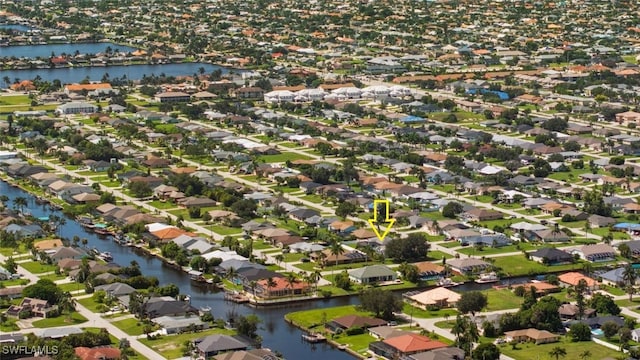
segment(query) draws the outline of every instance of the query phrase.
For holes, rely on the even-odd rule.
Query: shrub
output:
[[[350,327],[352,328],[348,328],[345,332],[346,335],[350,336],[355,335],[364,334],[364,329],[361,327]]]

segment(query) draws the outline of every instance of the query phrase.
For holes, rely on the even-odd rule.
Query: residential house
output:
[[[408,356],[406,360],[457,360],[464,359],[465,354],[463,350],[459,348],[455,347],[447,347],[445,348],[441,348],[430,350],[430,351],[413,354]]]
[[[186,102],[190,101],[191,97],[189,94],[182,92],[163,92],[165,93],[160,93],[155,95],[155,100],[156,102],[165,103]]]
[[[154,323],[158,324],[161,328],[165,330],[167,334],[175,334],[184,332],[192,329],[196,329],[201,330],[209,328],[209,322],[204,322],[197,316],[161,316],[153,320]]]
[[[103,291],[109,296],[114,297],[118,297],[128,295],[136,291],[136,289],[125,283],[116,282],[114,283],[97,286],[93,289],[96,291]]]
[[[515,341],[516,342],[531,342],[537,344],[535,345],[542,344],[551,343],[559,341],[559,335],[554,334],[545,330],[540,330],[533,328],[528,328],[530,329],[525,329],[505,332],[505,337],[507,342]]]
[[[330,249],[323,249],[322,251],[318,251],[311,253],[310,257],[314,262],[323,261],[327,264],[335,265],[336,264],[345,264],[359,262],[363,262],[367,260],[367,255],[359,251],[349,251],[342,254],[332,254]],[[320,255],[321,252],[324,255]],[[301,248],[296,247],[297,249]]]
[[[480,259],[470,258],[461,258],[457,259],[453,259],[447,260],[447,264],[451,267],[452,270],[461,274],[474,274],[483,272],[491,268],[491,264],[485,261]]]
[[[588,261],[597,262],[611,261],[615,260],[615,250],[610,245],[604,244],[595,244],[591,245],[585,245],[577,249],[572,251],[573,254],[577,254],[583,259]]]
[[[252,345],[242,338],[227,335],[215,334],[203,338],[197,339],[194,343],[198,352],[199,356],[206,359],[210,358],[221,353],[232,351],[245,350],[249,349]]]
[[[563,304],[559,307],[558,311],[562,320],[573,320],[577,319],[578,315],[579,315],[580,309],[577,305],[573,304]],[[596,316],[596,310],[589,308],[585,308],[587,309],[583,309],[583,315],[581,316],[588,318]]]
[[[199,314],[199,310],[191,305],[187,302],[174,300],[164,299],[150,300],[144,305],[144,313],[151,319],[163,316],[184,316],[188,314],[197,315]]]
[[[468,211],[462,215],[467,221],[476,222],[501,219],[504,217],[503,213],[498,211],[486,209],[475,209]]]
[[[349,220],[341,221],[343,220],[337,220],[328,225],[328,230],[336,232],[340,234],[348,234],[352,232],[356,229],[355,225],[353,221]]]
[[[613,269],[602,274],[600,276],[602,279],[602,283],[606,285],[617,286],[623,286],[627,284],[624,278],[624,274],[625,270],[624,267],[618,267],[620,268]],[[640,279],[635,278],[634,286],[640,284]]]
[[[440,277],[444,274],[445,270],[444,266],[439,265],[432,262],[426,261],[415,263],[411,264],[418,268],[419,276],[421,280],[431,280]]]
[[[361,284],[373,284],[381,282],[385,282],[394,281],[397,279],[397,274],[395,271],[384,265],[373,265],[364,267],[351,270],[348,271],[349,277],[352,281]]]
[[[454,307],[460,299],[460,294],[443,287],[439,287],[430,290],[424,291],[414,295],[406,296],[405,299],[409,300],[412,304],[420,308],[425,309],[434,307],[441,308]]]
[[[306,295],[310,290],[310,285],[305,282],[297,280],[290,283],[286,278],[280,277],[271,278],[274,284],[269,284],[268,278],[257,281],[255,292],[256,296],[269,299],[278,297],[299,296]]]
[[[7,309],[6,314],[11,316],[18,317],[21,312],[27,312],[31,314],[31,316],[41,317],[45,318],[48,317],[49,313],[57,311],[57,306],[52,306],[45,300],[38,299],[26,297],[21,301],[20,305],[12,305]]]
[[[574,287],[578,285],[581,280],[584,280],[588,288],[588,289],[595,290],[598,285],[597,281],[580,273],[576,272],[568,272],[558,276],[558,279],[561,285],[565,287]]]
[[[549,229],[542,230],[527,232],[525,237],[531,241],[554,242],[568,242],[571,238],[562,231],[557,231]]]
[[[92,348],[84,347],[76,347],[74,350],[77,357],[82,360],[117,360],[121,358],[121,350],[117,348],[109,346],[101,346]]]
[[[278,356],[269,349],[261,348],[262,349],[257,349],[234,351],[223,353],[215,356],[214,359],[217,360],[278,360]]]
[[[593,228],[597,228],[608,227],[617,223],[616,219],[599,215],[593,214],[595,215],[590,215],[587,220],[591,226]]]
[[[531,260],[539,262],[543,264],[550,265],[557,265],[571,263],[574,261],[574,257],[570,254],[562,250],[555,248],[541,248],[537,250],[529,253]]]
[[[369,343],[369,350],[376,354],[384,357],[388,359],[402,359],[406,358],[410,355],[415,354],[422,353],[438,349],[448,348],[448,345],[440,341],[431,339],[425,336],[413,333],[409,333],[407,334],[389,338],[382,341]]]

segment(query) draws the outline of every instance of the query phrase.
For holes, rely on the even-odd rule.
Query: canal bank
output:
[[[224,292],[214,288],[191,282],[188,274],[164,264],[160,259],[148,255],[143,251],[136,248],[118,245],[107,237],[101,237],[83,228],[75,219],[67,218],[67,222],[60,227],[61,236],[71,238],[75,235],[88,240],[88,247],[110,252],[118,264],[127,265],[132,261],[136,261],[144,275],[158,277],[160,285],[175,284],[179,286],[182,293],[190,295],[191,303],[198,308],[209,306],[215,318],[226,318],[232,313],[243,315],[254,314],[262,320],[258,333],[263,340],[263,346],[282,353],[286,359],[324,360],[329,359],[341,360],[354,359],[350,355],[327,344],[310,344],[302,340],[302,331],[284,321],[284,317],[288,312],[355,304],[358,297],[344,297],[262,307],[255,307],[233,303],[224,299]],[[54,215],[65,216],[61,211],[52,209],[48,205],[36,203],[36,197],[20,188],[14,187],[0,180],[0,192],[9,198],[9,205],[17,197],[25,197],[28,201],[27,208],[35,218]]]

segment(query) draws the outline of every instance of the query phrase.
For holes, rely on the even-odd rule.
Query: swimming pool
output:
[[[591,330],[591,333],[595,336],[603,336],[604,334],[602,330],[600,329],[595,329]]]

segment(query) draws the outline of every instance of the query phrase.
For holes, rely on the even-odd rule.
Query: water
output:
[[[106,73],[112,79],[121,78],[124,76],[129,80],[140,80],[144,75],[148,76],[165,74],[167,76],[189,76],[199,72],[200,67],[204,68],[206,73],[210,73],[220,68],[224,74],[229,71],[226,68],[216,65],[205,63],[179,63],[177,64],[166,64],[162,65],[150,64],[139,65],[98,67],[58,68],[18,70],[4,70],[0,71],[0,79],[7,75],[13,83],[15,79],[24,80],[33,79],[37,76],[46,81],[60,80],[62,84],[77,83],[87,78],[92,81],[100,81]],[[7,86],[4,82],[0,82],[0,88]]]
[[[286,359],[293,360],[303,359],[308,360],[353,360],[353,357],[326,344],[311,344],[302,342],[301,337],[302,331],[284,322],[284,315],[290,312],[309,309],[331,307],[358,303],[356,297],[348,297],[285,305],[280,307],[254,308],[224,301],[222,292],[213,292],[204,287],[197,286],[191,282],[189,276],[183,272],[166,266],[156,258],[147,256],[142,252],[118,245],[107,238],[100,238],[94,233],[87,231],[74,220],[67,218],[66,224],[62,225],[60,230],[63,237],[71,239],[75,235],[88,239],[88,247],[111,252],[116,263],[127,266],[134,259],[140,266],[141,272],[145,275],[158,277],[161,286],[172,283],[179,286],[182,293],[190,295],[192,304],[197,307],[210,306],[215,318],[226,318],[227,313],[232,310],[239,314],[254,314],[263,319],[259,333],[263,340],[263,346],[281,352]],[[0,181],[0,193],[7,195],[10,199],[6,206],[12,207],[12,199],[21,196],[28,199],[28,209],[34,217],[41,217],[53,215],[64,216],[60,211],[50,209],[48,205],[40,205],[35,203],[35,199],[31,194]]]
[[[0,24],[0,29],[5,29],[12,30],[18,32],[28,32],[33,30],[35,29],[29,26],[17,24]]]
[[[33,45],[25,45],[2,47],[0,49],[0,57],[33,58],[39,57],[44,58],[49,58],[53,52],[56,56],[64,54],[74,55],[76,51],[80,54],[94,54],[106,52],[106,48],[110,47],[114,53],[120,52],[129,53],[137,50],[132,47],[117,44],[109,42],[101,42],[99,43],[79,43],[57,44]],[[14,27],[30,29],[22,25],[4,25],[13,29]]]

